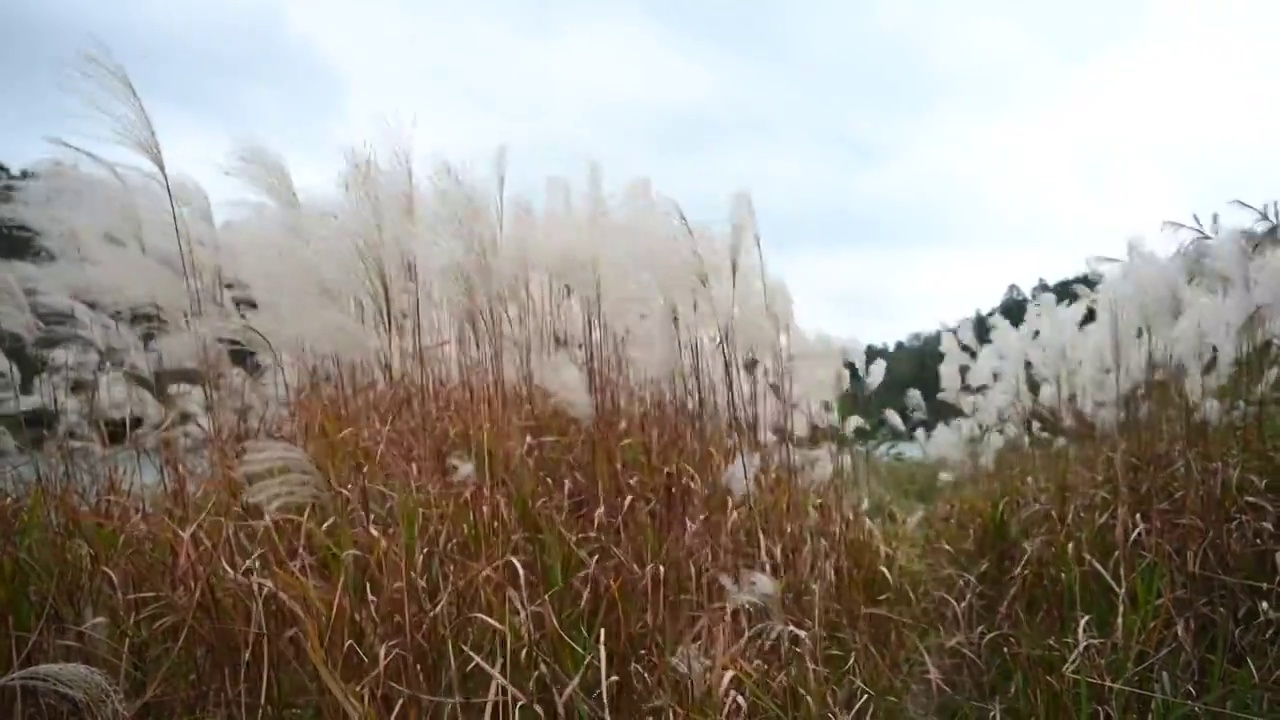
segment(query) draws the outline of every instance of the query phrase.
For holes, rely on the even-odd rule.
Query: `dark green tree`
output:
[[[33,261],[46,258],[48,254],[39,244],[38,235],[34,230],[16,221],[6,209],[23,182],[29,181],[35,175],[26,169],[15,173],[6,165],[0,162],[0,259]]]

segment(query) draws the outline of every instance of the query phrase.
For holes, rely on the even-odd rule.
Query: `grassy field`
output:
[[[783,417],[832,388],[831,377],[806,376],[799,358],[839,371],[837,347],[790,334],[792,319],[777,312],[748,202],[741,202],[729,241],[708,248],[687,221],[652,210],[613,219],[592,195],[585,218],[506,213],[500,181],[497,203],[445,180],[421,189],[407,163],[391,178],[371,155],[353,159],[341,214],[303,206],[283,165],[260,157],[251,176],[275,206],[247,236],[262,258],[245,269],[278,267],[289,249],[292,286],[264,286],[278,296],[270,342],[305,324],[313,342],[357,325],[356,304],[373,319],[353,330],[384,361],[296,379],[284,405],[247,422],[225,387],[208,380],[211,472],[197,477],[175,460],[161,489],[141,498],[109,483],[86,495],[82,479],[58,475],[0,496],[0,708],[11,717],[196,718],[754,718],[1280,718],[1280,438],[1266,396],[1249,395],[1252,410],[1215,423],[1171,381],[1140,385],[1113,433],[1072,430],[1069,444],[1006,448],[979,471],[819,453],[792,438],[762,450],[762,406]],[[196,324],[226,286],[212,249],[193,241],[192,222],[213,238],[222,230],[178,201],[154,128],[124,70],[98,59],[86,68],[117,100],[114,136],[153,168],[136,184],[93,153],[63,145],[108,169],[110,193],[64,173],[61,180],[103,202],[70,210],[48,191],[36,219],[77,221],[50,236],[68,258],[90,253],[99,263],[61,263],[65,284],[133,297],[138,286],[167,288]],[[1087,331],[1065,314],[1066,335],[1006,332],[999,342],[1039,342],[1038,350],[1117,352],[1115,367],[1068,358],[1119,389],[1125,344],[1150,343],[1148,326],[1108,326],[1118,309]],[[1262,307],[1260,295],[1230,298],[1209,284],[1176,296],[1188,266],[1140,261],[1136,278],[1108,303],[1148,283],[1207,328],[1217,310]],[[1020,410],[1024,356],[983,355],[993,420]],[[357,273],[311,278],[302,260],[325,255],[316,239],[356,239]],[[619,327],[648,358],[651,384],[637,383]],[[730,481],[756,452],[764,461],[749,494]],[[609,252],[574,262],[604,236],[634,241]],[[444,328],[451,347],[433,344],[424,317]],[[1254,276],[1241,273],[1233,292],[1254,293]],[[517,240],[549,243],[505,257]],[[1225,269],[1269,263],[1261,253]],[[943,369],[959,383],[960,365],[945,360]],[[638,273],[641,259],[672,260]],[[576,343],[583,361],[564,360]]]
[[[106,679],[123,693],[123,709],[138,718],[686,717],[691,718],[1078,718],[1275,717],[1280,708],[1278,504],[1277,440],[1261,422],[1207,427],[1174,400],[1122,433],[1060,449],[1006,453],[995,470],[940,486],[921,464],[873,468],[880,510],[862,512],[848,490],[869,478],[808,488],[782,468],[771,470],[748,500],[735,502],[719,480],[730,458],[728,436],[684,409],[657,399],[606,403],[584,424],[534,392],[500,391],[477,378],[453,384],[408,378],[381,388],[349,380],[311,389],[297,405],[291,438],[311,459],[256,445],[239,461],[242,438],[223,438],[218,476],[201,484],[177,482],[144,507],[102,496],[87,501],[50,485],[0,502],[0,665],[5,671],[48,663],[82,663],[102,672],[53,665],[37,678],[85,690]],[[262,512],[263,477],[283,475],[299,510]],[[4,701],[35,718],[41,701],[25,691]],[[898,511],[883,498],[897,494],[914,512]]]

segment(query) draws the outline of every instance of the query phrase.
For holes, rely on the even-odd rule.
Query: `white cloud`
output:
[[[1277,180],[1267,160],[1280,142],[1267,132],[1274,110],[1267,83],[1280,67],[1267,36],[1280,11],[1257,0],[1215,4],[1180,0],[1089,1],[1059,7],[1001,0],[962,4],[923,0],[745,6],[723,0],[686,4],[672,0],[431,2],[372,0],[357,7],[333,0],[222,4],[192,0],[184,22],[144,0],[122,0],[109,12],[95,12],[81,0],[50,0],[19,29],[33,52],[93,33],[119,49],[154,108],[174,161],[208,181],[231,142],[249,131],[285,152],[306,185],[330,184],[343,144],[378,139],[390,121],[411,124],[420,153],[484,163],[498,144],[510,145],[517,188],[536,193],[545,174],[581,176],[587,158],[598,159],[615,184],[643,173],[700,219],[722,221],[732,190],[753,190],[771,264],[786,273],[802,320],[834,332],[885,341],[994,304],[1009,283],[1027,284],[1080,271],[1085,255],[1119,253],[1132,233],[1154,230],[1160,220],[1219,210],[1228,199],[1268,200]],[[23,111],[0,136],[0,159],[23,162],[52,117],[52,82],[28,80],[12,92]],[[232,192],[224,181],[212,181],[217,196]]]
[[[946,300],[969,292],[954,288],[984,286],[989,306],[1010,281],[1028,285],[1041,275],[1051,280],[1082,269],[1085,255],[1121,253],[1128,238],[1141,232],[1157,247],[1169,248],[1169,241],[1156,236],[1160,221],[1210,213],[1237,196],[1255,203],[1268,200],[1280,179],[1267,161],[1279,142],[1267,131],[1275,102],[1264,89],[1280,67],[1265,38],[1280,10],[1254,2],[1221,7],[1180,1],[1144,4],[1134,27],[1085,56],[1066,62],[1031,51],[1020,39],[1007,44],[1013,52],[983,72],[1000,77],[1031,76],[1041,81],[1024,99],[937,111],[920,120],[914,139],[899,146],[886,161],[853,179],[850,196],[890,206],[914,203],[919,229],[935,237],[912,237],[908,222],[889,245],[899,249],[860,264],[884,268],[909,264],[913,269],[887,273],[899,288],[931,283],[951,291],[925,292],[893,314],[912,319],[950,320],[970,304]],[[823,281],[820,270],[796,289],[799,307],[821,307],[820,295],[835,295],[848,272]],[[842,257],[866,258],[863,250],[850,250],[822,260],[820,250],[807,263],[830,268]],[[986,37],[972,38],[960,25],[961,47],[986,46]],[[934,55],[955,35],[926,35]],[[1051,46],[1053,28],[1040,23],[1041,47]],[[881,327],[902,327],[887,319]]]
[[[353,15],[345,3],[318,3],[284,0],[292,27],[333,60],[349,96],[341,131],[349,137],[368,137],[388,118],[413,124],[420,149],[468,158],[490,153],[502,143],[534,154],[592,149],[601,155],[630,155],[620,140],[637,131],[643,143],[656,124],[669,123],[714,106],[724,86],[712,59],[698,54],[698,48],[677,46],[641,14],[580,3],[571,15],[536,11],[547,4],[504,3],[500,13],[490,4],[484,7],[375,0]]]

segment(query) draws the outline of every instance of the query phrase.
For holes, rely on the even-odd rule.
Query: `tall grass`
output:
[[[1280,698],[1276,437],[1269,395],[1268,250],[1227,235],[1172,259],[1135,253],[1092,299],[1100,321],[1080,329],[1083,308],[1038,303],[1024,328],[997,328],[988,347],[949,335],[942,385],[967,416],[918,438],[940,465],[882,463],[851,449],[846,437],[860,420],[831,417],[847,359],[872,386],[883,376],[857,347],[796,329],[785,287],[768,274],[748,199],[736,200],[728,236],[698,228],[641,182],[609,202],[595,173],[581,198],[552,182],[541,210],[507,194],[503,158],[490,182],[470,181],[446,166],[421,174],[403,151],[350,153],[341,197],[323,202],[300,197],[283,163],[262,148],[245,148],[232,167],[265,201],[239,222],[217,226],[180,183],[50,166],[19,195],[18,215],[46,238],[56,263],[6,268],[19,280],[111,308],[152,300],[173,319],[160,366],[137,370],[167,409],[136,441],[167,455],[165,484],[138,498],[108,477],[87,497],[65,484],[37,483],[0,499],[0,670],[15,669],[14,716],[43,710],[29,677],[111,678],[132,717],[979,718],[1275,716]],[[210,340],[229,333],[256,343],[269,368],[250,378],[211,350]],[[239,317],[224,279],[252,287],[258,310]],[[1217,367],[1197,365],[1202,344],[1217,339]]]

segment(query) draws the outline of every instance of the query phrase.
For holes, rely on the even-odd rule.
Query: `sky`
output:
[[[305,188],[332,188],[346,146],[385,138],[389,127],[410,127],[420,155],[478,165],[507,145],[514,188],[536,194],[549,174],[583,181],[588,161],[599,161],[610,188],[642,175],[696,219],[727,226],[731,194],[747,189],[755,201],[769,267],[788,281],[802,326],[873,342],[892,341],[994,305],[1012,282],[1026,288],[1082,271],[1089,255],[1119,255],[1136,234],[1167,248],[1156,234],[1161,220],[1206,216],[1236,198],[1259,204],[1280,196],[1280,137],[1272,129],[1280,57],[1269,35],[1280,19],[1280,5],[1248,0],[1082,0],[1068,4],[988,0],[796,0],[790,3],[656,0],[365,0],[361,3],[320,0],[10,0],[0,4],[0,67],[19,69],[0,74],[0,161],[19,167],[52,153],[45,137],[84,138],[91,128],[65,80],[78,52],[102,42],[131,74],[153,115],[170,164],[202,181],[217,203],[241,194],[219,171],[235,143],[252,138],[282,153]]]

